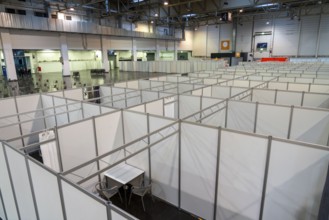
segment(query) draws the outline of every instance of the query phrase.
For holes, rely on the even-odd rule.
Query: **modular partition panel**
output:
[[[257,110],[257,114],[255,132],[256,133],[267,135],[271,135],[276,137],[287,138],[289,130],[290,119],[291,113],[291,108],[283,106],[267,105],[259,104]]]
[[[34,161],[33,159],[29,159],[28,162],[30,168],[31,176],[35,198],[38,209],[39,219],[59,220],[64,219],[63,208],[61,202],[60,190],[58,186],[58,178],[57,173],[43,166],[38,162]]]
[[[266,137],[251,136],[251,135],[235,133],[230,131],[222,130],[220,134],[220,155],[218,173],[219,171],[218,182],[217,207],[216,219],[259,219],[260,212],[261,208],[263,187],[266,163],[268,140]]]
[[[5,151],[6,146],[1,142],[0,147],[0,171],[1,175],[0,182],[1,196],[5,212],[0,217],[4,219],[11,219],[15,220],[20,218],[19,216],[16,197],[12,183],[12,179],[10,173],[8,161],[8,158]]]
[[[180,175],[180,207],[185,210],[205,219],[213,219],[215,195],[214,194],[215,190],[216,176],[217,149],[218,143],[218,129],[210,128],[206,128],[202,126],[188,124],[183,122],[181,125],[181,138]]]
[[[82,88],[80,88],[76,89],[64,90],[64,97],[67,98],[79,101],[82,101],[84,99],[83,96],[83,92]]]
[[[113,150],[124,144],[124,139],[122,114],[120,110],[112,113],[99,116],[94,118],[94,125],[95,127],[97,151],[98,155],[101,155],[105,153]],[[118,158],[122,158],[122,152],[120,151],[113,155],[104,158],[99,161],[99,168],[101,169],[111,164]]]
[[[108,220],[107,206],[105,202],[101,203],[85,193],[81,192],[82,191],[72,184],[67,182],[62,179],[61,181],[61,185],[63,192],[63,198],[65,206],[65,212],[68,219],[91,219]]]
[[[174,205],[174,206],[178,206],[178,183],[179,185],[178,178],[179,178],[178,167],[179,141],[178,143],[179,134],[177,133],[172,136],[156,144],[151,148],[149,152],[151,173],[150,174],[152,182],[152,194],[163,200],[168,202]],[[173,122],[170,120],[152,116],[150,115],[148,120],[149,128],[149,132],[153,132]],[[170,127],[160,133],[157,137],[151,136],[149,141],[152,143],[162,138],[161,135],[165,136],[169,135],[172,131],[178,130],[178,125]]]
[[[70,169],[95,157],[96,157],[95,134],[94,136],[93,119],[88,119],[72,124],[60,127],[59,126],[57,131],[58,137],[58,143],[60,150],[62,162],[63,169],[66,170]],[[95,171],[97,168],[96,164],[92,164],[81,169],[69,176],[68,177],[71,181],[76,182],[80,180],[89,175],[89,173]],[[84,187],[88,188],[98,180],[93,179],[85,183]]]
[[[6,157],[8,162],[7,166],[10,173],[11,179],[11,183],[13,188],[17,207],[20,217],[20,218],[33,219],[38,219],[38,212],[37,207],[35,204],[35,199],[34,195],[32,191],[32,183],[30,177],[27,160],[24,155],[11,148],[4,143],[4,149]]]
[[[322,192],[324,185],[329,159],[329,153],[327,148],[321,148],[304,146],[298,143],[272,140],[271,154],[269,166],[265,201],[263,219],[284,219],[291,220],[303,218],[312,219],[317,219]]]
[[[329,112],[323,110],[315,111],[311,109],[295,108],[293,110],[290,137],[288,138],[292,139],[310,143],[313,143],[327,146],[329,139]]]
[[[256,104],[254,103],[250,103],[238,102],[230,101],[228,102],[227,111],[227,118],[226,122],[227,124],[227,128],[240,130],[248,132],[254,132],[255,123],[256,117],[255,113],[256,111]]]

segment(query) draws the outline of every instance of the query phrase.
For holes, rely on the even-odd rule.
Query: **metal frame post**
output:
[[[266,192],[267,186],[268,175],[270,162],[271,153],[272,145],[272,136],[269,136],[268,139],[267,151],[266,156],[266,161],[264,173],[263,185],[261,201],[260,212],[259,216],[259,220],[261,220],[263,219],[263,215],[265,203]]]
[[[29,181],[30,185],[30,187],[32,198],[34,205],[34,207],[37,219],[39,220],[40,219],[39,215],[38,208],[36,200],[35,193],[33,185],[32,176],[31,178],[31,173],[27,157],[27,155],[24,155],[25,162],[28,176]]]
[[[14,185],[13,186],[13,181],[10,168],[9,165],[9,163],[7,153],[5,147],[2,142],[2,146],[5,159],[8,175],[12,191],[14,200],[17,213],[19,220],[23,219],[21,217],[21,215],[19,210],[18,201],[17,203],[17,198]]]
[[[218,134],[217,151],[216,168],[216,175],[215,184],[215,188],[214,209],[214,220],[216,220],[217,209],[218,191],[219,174],[220,158],[221,140],[221,127],[219,127],[218,130]]]

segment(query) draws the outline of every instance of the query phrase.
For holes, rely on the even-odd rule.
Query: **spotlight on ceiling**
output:
[[[158,14],[156,13],[153,15],[156,17],[158,17]]]
[[[69,8],[70,11],[74,11],[75,9],[72,7]]]
[[[163,4],[166,6],[169,4],[168,1],[164,1]]]
[[[268,25],[271,23],[268,21],[265,23]]]
[[[240,9],[239,12],[242,13],[243,11],[243,9]]]
[[[151,23],[152,24],[155,22],[152,20]]]

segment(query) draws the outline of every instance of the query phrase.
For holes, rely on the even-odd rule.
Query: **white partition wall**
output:
[[[263,138],[255,136],[246,135],[222,130],[220,138],[220,156],[219,171],[216,220],[227,219],[235,220],[242,219],[259,219],[259,215],[261,207],[261,203],[265,170],[266,158],[268,142],[267,138]]]
[[[329,111],[315,111],[311,109],[293,108],[293,112],[291,129],[290,138],[301,141],[323,145],[328,145],[329,137]]]
[[[94,219],[101,220],[108,220],[107,213],[107,206],[98,201],[92,198],[71,184],[61,179],[61,183],[63,190],[65,209],[66,215],[68,220],[73,220],[77,219],[86,220]]]
[[[60,149],[61,156],[63,169],[67,170],[96,157],[96,152],[95,139],[92,118],[87,120],[81,121],[71,125],[67,126],[59,127],[57,131],[58,135],[58,142]],[[70,180],[74,181],[78,181],[89,175],[89,174],[97,169],[96,164],[92,164],[79,170],[73,175],[70,176]],[[90,182],[86,183],[87,185],[92,183],[95,180],[91,180]]]
[[[206,219],[213,219],[214,211],[216,172],[216,167],[218,143],[218,129],[209,128],[193,124],[181,123],[181,189],[180,196],[181,200],[180,202],[181,208],[196,215]]]
[[[54,102],[54,106],[59,106],[61,107],[56,107],[55,110],[56,116],[56,120],[57,126],[63,125],[69,123],[69,118],[67,112],[66,100],[62,98],[55,97],[53,98]]]
[[[150,151],[151,155],[151,166],[152,188],[152,194],[174,205],[174,206],[178,206],[178,180],[179,176],[178,169],[178,145],[179,147],[178,138],[179,134],[178,133],[168,138],[153,146]],[[164,119],[157,117],[149,116],[149,126],[150,132],[157,130],[173,122],[172,120]],[[178,129],[178,123],[176,125],[165,130],[160,133],[165,136]],[[156,138],[151,136],[151,143],[162,137],[160,135]]]
[[[2,200],[4,204],[3,206],[6,211],[7,218],[15,220],[19,220],[19,215],[17,211],[17,208],[15,200],[15,195],[13,192],[14,189],[12,188],[10,176],[8,172],[7,160],[4,151],[5,146],[1,143],[0,148],[0,171],[1,175],[0,182],[0,186],[2,198]],[[0,216],[4,218],[6,220],[5,216]]]
[[[148,128],[147,121],[147,117],[145,114],[123,111],[123,123],[125,143],[131,142],[147,134],[148,133],[147,126]],[[128,160],[127,159],[127,163],[135,166],[145,171],[145,175],[149,177],[149,161],[148,154],[145,150],[136,156]],[[127,147],[125,151],[127,155],[134,153],[138,151],[147,145],[148,138],[146,138],[138,142]]]
[[[326,175],[329,159],[329,153],[327,149],[315,148],[302,146],[298,144],[286,143],[283,141],[274,141],[272,143],[271,155],[269,167],[265,201],[263,219],[270,220],[285,219],[285,220],[308,219],[316,220]]]
[[[34,200],[33,195],[31,189],[31,185],[28,172],[27,164],[24,155],[20,153],[5,145],[4,144],[6,153],[8,159],[8,163],[13,186],[14,187],[19,213],[21,218],[32,219],[37,219],[38,214],[37,209],[34,204]]]
[[[287,107],[282,106],[264,105],[259,104],[258,107],[257,112],[256,133],[267,135],[270,135],[278,137],[287,138],[288,134],[289,126],[290,115],[291,109]]]
[[[101,155],[114,149],[124,144],[123,128],[122,121],[122,111],[118,111],[112,113],[100,116],[95,118],[95,129],[96,133],[97,143],[98,154]],[[112,157],[102,159],[99,164],[101,168],[106,167],[118,158],[121,158],[122,151],[117,151],[116,155],[110,156]]]
[[[240,102],[230,101],[228,103],[227,124],[227,128],[240,130],[248,132],[254,132],[254,129],[256,117],[255,113],[256,111],[256,104],[254,103]]]
[[[38,209],[39,217],[40,219],[59,220],[64,219],[62,207],[61,202],[60,193],[58,185],[58,179],[56,173],[52,172],[48,170],[40,164],[34,161],[30,160],[28,162],[29,164],[33,186],[36,202]]]

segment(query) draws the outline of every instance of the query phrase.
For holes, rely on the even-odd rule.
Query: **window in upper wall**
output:
[[[17,13],[15,11],[15,9],[9,8],[5,8],[5,12],[8,13],[13,14]]]
[[[26,11],[24,10],[17,10],[17,14],[24,15],[26,15]]]
[[[44,12],[36,12],[35,10],[34,15],[34,16],[39,17],[48,17],[48,14]]]

